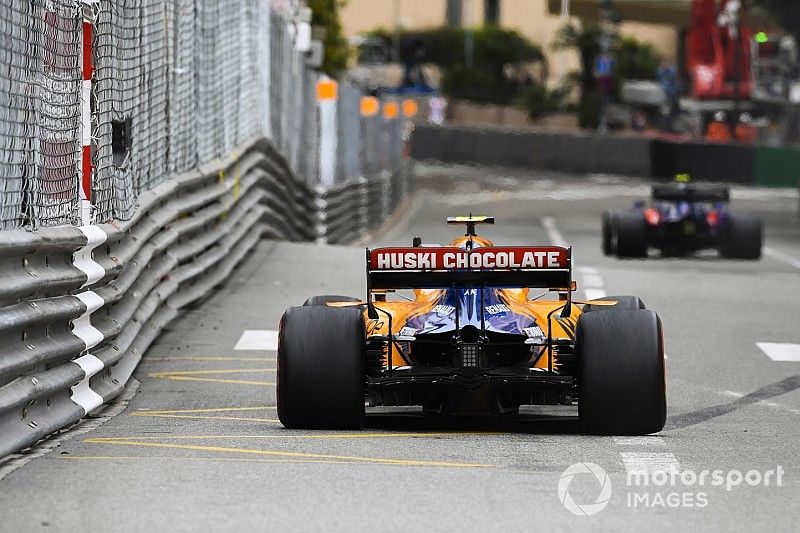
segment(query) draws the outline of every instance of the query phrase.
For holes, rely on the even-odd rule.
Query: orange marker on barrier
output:
[[[399,107],[397,102],[387,102],[384,106],[383,113],[385,119],[391,120],[397,118],[399,114]]]
[[[363,96],[360,100],[360,115],[367,117],[371,117],[377,115],[379,110],[379,102],[376,97],[368,96]]]
[[[335,100],[337,97],[337,82],[333,80],[319,80],[317,83],[317,97],[319,101],[326,101]]]
[[[403,116],[407,118],[411,118],[417,115],[418,111],[418,105],[416,101],[412,99],[405,99],[402,104]]]

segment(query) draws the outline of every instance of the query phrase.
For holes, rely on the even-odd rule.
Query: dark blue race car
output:
[[[763,235],[762,222],[757,216],[731,213],[728,206],[730,196],[728,187],[720,186],[677,183],[653,185],[650,205],[638,200],[630,211],[605,211],[602,220],[603,253],[620,257],[647,257],[650,248],[658,249],[662,256],[685,256],[701,250],[717,249],[722,257],[753,260],[760,259]]]

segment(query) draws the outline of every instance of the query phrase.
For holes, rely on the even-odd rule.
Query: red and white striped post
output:
[[[87,225],[92,223],[92,206],[91,202],[93,174],[94,166],[92,160],[92,104],[91,99],[92,91],[93,61],[93,8],[94,0],[84,0],[83,5],[82,48],[82,148],[81,181],[79,186],[82,224]]]

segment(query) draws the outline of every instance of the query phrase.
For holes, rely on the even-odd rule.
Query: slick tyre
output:
[[[583,314],[590,312],[594,312],[608,310],[631,310],[646,309],[645,305],[640,298],[633,296],[608,296],[598,299],[602,301],[612,301],[616,302],[613,306],[601,305],[593,306],[591,300],[583,307]]]
[[[735,259],[756,260],[760,258],[763,238],[763,231],[762,222],[760,218],[750,215],[736,214],[738,215],[730,215],[727,222],[725,241],[721,249],[723,257]]]
[[[307,299],[303,304],[305,306],[326,306],[328,302],[356,302],[360,299],[348,296],[332,295],[319,295],[317,296],[313,296]]]
[[[643,215],[639,213],[625,213],[619,215],[616,219],[615,225],[616,229],[616,253],[619,258],[641,258],[646,257],[648,248],[646,223]]]
[[[607,256],[614,255],[616,252],[616,222],[617,213],[607,211],[603,213],[601,222],[602,240],[602,248],[603,254]]]
[[[663,429],[666,419],[665,373],[662,326],[659,317],[652,310],[619,310],[594,312],[580,316],[576,332],[576,349],[578,369],[579,422],[583,433],[603,435],[644,435],[658,432]]]
[[[278,417],[284,426],[291,429],[360,429],[364,422],[364,404],[366,340],[365,325],[361,311],[356,308],[335,308],[319,306],[290,307],[284,314],[280,324],[278,349],[277,404]]]

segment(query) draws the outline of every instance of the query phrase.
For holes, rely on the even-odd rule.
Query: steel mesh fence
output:
[[[81,73],[80,68],[81,18],[76,4],[70,0],[32,0],[24,2],[4,2],[0,7],[0,53],[5,70],[0,80],[0,127],[3,137],[0,153],[2,160],[0,168],[0,229],[11,229],[27,224],[32,227],[72,223],[77,215],[78,199],[78,162],[81,140]]]
[[[176,0],[168,9],[168,30],[170,37],[167,42],[170,47],[169,54],[171,65],[169,72],[169,172],[174,173],[183,172],[196,166],[198,161],[197,138],[196,134],[197,124],[197,113],[195,107],[195,79],[196,75],[195,54],[196,29],[195,24],[195,0]]]
[[[92,201],[95,207],[97,220],[130,219],[136,207],[136,199],[141,191],[149,189],[168,178],[167,167],[167,79],[166,3],[160,0],[103,0],[96,6],[94,55],[95,71],[93,89],[95,108],[93,115],[93,131],[96,137],[95,170]]]
[[[399,136],[389,130],[401,121],[359,116],[360,89],[340,83],[335,127],[323,130],[316,86],[321,74],[307,66],[297,43],[300,2],[185,0],[33,0],[8,2],[0,7],[0,50],[7,72],[0,80],[0,127],[4,137],[0,150],[0,229],[79,223],[82,134],[92,134],[90,198],[96,223],[133,218],[139,195],[178,174],[232,154],[236,147],[258,135],[269,139],[297,178],[312,186],[319,183],[321,136],[334,136],[336,184],[374,178],[398,162],[386,143],[400,143]],[[92,41],[87,43],[93,71],[90,103],[82,99],[84,19],[90,23]]]

